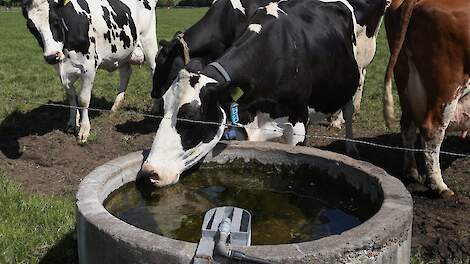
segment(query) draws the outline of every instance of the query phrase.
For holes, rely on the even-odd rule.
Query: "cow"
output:
[[[153,82],[152,97],[154,101],[152,113],[160,113],[162,109],[161,98],[176,77],[178,72],[187,64],[190,58],[196,57],[203,63],[207,64],[217,59],[244,31],[248,26],[249,19],[257,9],[270,3],[272,0],[217,0],[211,7],[204,17],[182,34],[178,34],[171,42],[161,41],[161,47],[156,59],[157,69],[154,75]],[[349,113],[346,117],[346,138],[353,138],[352,119],[351,111],[359,110],[367,67],[371,62],[376,52],[376,39],[384,12],[390,2],[381,0],[377,1],[349,0],[344,4],[348,4],[354,11],[355,20],[357,24],[355,28],[357,63],[360,69],[360,81],[353,101],[342,107]],[[313,124],[325,119],[328,115],[310,109],[309,120]],[[344,121],[342,111],[338,112],[335,116],[332,126],[340,128]],[[358,153],[354,143],[346,143],[346,153],[357,157]]]
[[[333,113],[349,102],[359,86],[361,75],[358,59],[357,38],[356,34],[358,25],[352,6],[346,1],[329,1],[291,0],[287,1],[272,2],[258,9],[252,17],[246,30],[224,54],[208,66],[191,60],[187,66],[179,72],[177,77],[163,96],[163,105],[164,115],[159,125],[150,151],[142,166],[141,175],[148,177],[154,186],[163,186],[176,183],[181,173],[194,165],[210,151],[222,137],[227,119],[227,113],[221,109],[227,94],[239,86],[244,92],[238,101],[240,112],[248,112],[248,116],[240,117],[240,125],[244,126],[250,141],[264,141],[285,136],[289,144],[295,145],[305,140],[306,128],[309,118],[308,107],[324,113]],[[382,13],[386,7],[386,0],[380,7]]]
[[[156,37],[156,21],[155,12],[156,0],[108,0],[102,1],[80,0],[23,0],[22,5],[23,14],[27,21],[27,27],[34,36],[43,50],[43,55],[46,62],[54,66],[59,76],[71,106],[67,130],[78,131],[78,142],[85,143],[90,133],[90,124],[88,114],[92,88],[96,72],[98,68],[110,71],[119,70],[120,76],[119,92],[111,110],[116,111],[123,100],[132,70],[130,64],[142,64],[146,59],[153,73],[155,66],[155,59],[158,49],[158,45]],[[78,98],[73,84],[80,78],[81,88]],[[80,112],[75,108],[78,104],[81,108]]]
[[[468,121],[470,102],[468,95],[470,87],[470,1],[466,0],[443,1],[433,0],[400,0],[393,2],[385,17],[385,23],[388,41],[391,53],[384,80],[384,118],[389,128],[393,119],[392,72],[394,75],[402,111],[400,123],[402,142],[405,147],[414,148],[416,139],[416,130],[419,129],[422,146],[425,150],[424,155],[425,179],[419,174],[414,153],[407,151],[404,155],[404,175],[420,183],[424,183],[435,193],[443,197],[448,197],[454,195],[453,191],[446,185],[442,177],[439,160],[440,148],[447,128],[461,130],[465,136],[468,127]]]
[[[157,113],[161,112],[161,98],[176,77],[179,71],[188,63],[190,58],[196,58],[205,64],[212,62],[222,55],[224,51],[230,47],[246,29],[250,18],[260,6],[265,6],[271,0],[215,0],[207,13],[197,22],[183,33],[178,34],[174,39],[170,41],[161,40],[159,44],[160,48],[156,60],[156,70],[153,76],[153,85],[151,96],[154,102],[152,112]]]

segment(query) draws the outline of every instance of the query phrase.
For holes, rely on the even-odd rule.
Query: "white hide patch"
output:
[[[254,32],[258,34],[259,34],[262,28],[263,27],[259,24],[250,24],[248,27],[249,30]]]
[[[181,70],[177,79],[173,83],[169,89],[163,97],[164,101],[165,113],[167,113],[170,108],[167,108],[167,102],[169,107],[174,107],[178,108],[184,104],[194,101],[201,103],[199,95],[200,91],[203,87],[209,83],[216,83],[216,80],[213,79],[206,76],[188,72],[186,69]],[[199,76],[199,80],[193,88],[190,84],[190,78],[195,76]]]
[[[281,2],[272,2],[267,5],[268,6],[262,7],[262,8],[266,10],[267,15],[271,15],[276,18],[279,18],[279,12],[283,13],[283,14],[287,15],[287,13],[281,9],[280,9],[278,5]]]
[[[240,0],[230,0],[231,3],[234,9],[237,9],[245,15],[245,9],[242,4]],[[215,4],[215,1],[214,2]]]
[[[291,145],[295,145],[300,142],[304,141],[306,132],[305,127],[303,123],[297,123],[294,125],[288,121],[288,117],[283,117],[272,119],[268,113],[259,113],[255,116],[254,121],[244,126],[248,136],[248,141],[266,141],[281,137],[285,134],[287,141],[287,143]]]

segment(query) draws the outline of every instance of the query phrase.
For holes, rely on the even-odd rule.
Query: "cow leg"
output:
[[[353,139],[353,130],[352,126],[354,110],[353,102],[351,99],[342,109],[343,114],[344,114],[346,130],[346,138],[349,139]],[[359,151],[358,151],[355,143],[354,142],[346,141],[345,143],[346,153],[350,156],[355,157],[359,156]]]
[[[360,72],[359,86],[358,87],[353,97],[353,115],[358,114],[360,111],[360,107],[363,93],[363,89],[365,80],[366,72],[367,72],[366,68],[363,68]],[[334,128],[341,129],[343,124],[343,123],[347,123],[345,115],[342,111],[338,111],[330,117],[330,122],[329,126]]]
[[[446,130],[452,117],[458,103],[458,99],[454,99],[452,102],[446,105],[438,117],[434,112],[428,113],[421,129],[421,138],[423,142],[423,145],[426,151],[424,155],[426,174],[427,177],[426,182],[429,187],[443,197],[448,197],[454,195],[453,191],[449,189],[447,185],[444,183],[440,167],[439,156],[440,148],[445,135]],[[438,107],[433,109],[439,109]],[[440,123],[439,120],[443,120]]]
[[[62,82],[65,92],[69,102],[70,107],[69,111],[69,119],[67,123],[66,130],[69,133],[74,133],[74,134],[78,131],[80,115],[78,109],[76,108],[77,104],[77,96],[74,84],[78,78],[78,76],[74,74],[67,74]]]
[[[90,133],[90,125],[88,113],[88,108],[90,104],[91,96],[91,92],[94,80],[95,75],[96,73],[93,67],[90,67],[90,69],[86,70],[84,74],[82,74],[81,81],[81,90],[79,96],[79,103],[82,108],[81,115],[80,130],[78,135],[78,139],[79,143],[86,143],[88,137]]]
[[[363,89],[365,81],[366,73],[367,72],[366,68],[363,68],[361,71],[360,76],[359,85],[357,90],[353,98],[354,113],[355,115],[359,113],[360,111],[361,102],[363,93]]]
[[[417,128],[414,122],[413,122],[411,114],[408,109],[402,107],[402,116],[400,121],[402,142],[403,146],[407,148],[414,148],[416,141],[416,130]],[[415,153],[411,151],[404,151],[404,159],[403,168],[404,176],[412,179],[420,183],[424,183],[423,180],[418,171],[416,162]]]
[[[130,78],[132,71],[131,65],[130,64],[126,64],[119,68],[120,79],[120,83],[118,95],[116,96],[115,101],[111,109],[111,111],[115,112],[117,111],[124,100],[126,89],[127,89]]]

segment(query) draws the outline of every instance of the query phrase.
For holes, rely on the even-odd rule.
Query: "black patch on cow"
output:
[[[148,0],[143,0],[143,4],[146,9],[151,10],[151,7]]]
[[[131,43],[129,42],[131,41],[129,37],[125,32],[126,31],[121,31],[119,35],[119,39],[123,42],[123,47],[124,49],[129,48]]]
[[[111,47],[111,51],[112,53],[116,53],[117,51],[116,45],[114,44],[112,44]]]
[[[114,12],[112,15],[115,23],[118,28],[123,29],[125,25],[129,26],[131,33],[133,44],[135,44],[137,37],[137,32],[135,24],[132,18],[131,12],[128,6],[126,5],[122,2],[118,0],[108,0],[109,3],[111,7]],[[129,48],[130,44],[130,39],[127,35],[124,37],[121,31],[120,35],[120,39],[124,42],[125,40],[129,40],[129,44],[127,45]],[[125,42],[123,45],[126,46]]]
[[[183,149],[186,151],[196,146],[200,143],[207,143],[214,139],[219,129],[219,125],[211,125],[182,121],[177,121],[176,128],[177,132],[181,137]],[[222,122],[222,114],[219,110],[213,111],[205,111],[205,107],[198,106],[198,101],[193,101],[193,102],[185,104],[179,108],[177,118],[183,119],[216,122]],[[213,110],[213,108],[209,107],[207,109]],[[215,100],[210,100],[215,103]]]
[[[87,60],[91,59],[90,58],[89,54],[87,54],[86,57]]]
[[[105,34],[104,32],[104,38],[106,41],[107,39],[110,44],[111,42],[111,33],[109,29]]]
[[[90,42],[92,43],[96,43],[95,37],[93,36],[90,37]]]
[[[64,38],[64,26],[62,23],[60,13],[59,6],[60,5],[50,0],[48,1],[49,5],[49,23],[52,34],[54,40],[58,42],[63,42]]]
[[[113,25],[112,24],[109,11],[106,7],[102,6],[103,16],[103,18],[105,21],[108,29],[111,29]]]
[[[197,75],[193,75],[195,76],[191,76],[190,79],[190,86],[194,88],[199,81],[199,76]]]
[[[83,54],[87,54],[89,51],[90,42],[90,38],[88,34],[90,24],[89,23],[89,19],[87,15],[83,13],[77,13],[72,4],[66,4],[61,10],[63,19],[67,26],[68,30],[66,31],[65,38],[64,47],[69,50],[73,50],[77,52],[81,52]]]
[[[94,61],[95,69],[99,68],[98,67],[98,56],[95,48],[94,57]]]
[[[90,10],[88,4],[85,0],[77,0],[77,1],[79,5],[85,12],[89,14],[90,12]]]

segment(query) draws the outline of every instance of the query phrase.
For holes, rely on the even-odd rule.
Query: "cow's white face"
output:
[[[215,89],[217,82],[213,79],[201,74],[191,73],[183,69],[163,97],[164,107],[164,117],[159,126],[150,153],[142,167],[143,174],[149,176],[151,182],[158,187],[176,183],[181,173],[195,164],[213,148],[221,138],[225,127],[226,117],[225,113],[218,103]],[[182,119],[219,123],[212,125],[182,121]]]
[[[35,37],[43,50],[43,54],[46,61],[51,64],[55,64],[64,58],[63,50],[64,44],[63,45],[64,34],[62,22],[59,14],[60,10],[59,11],[60,6],[57,2],[50,0],[24,0],[22,6],[23,14],[27,20],[27,26],[29,30]]]

